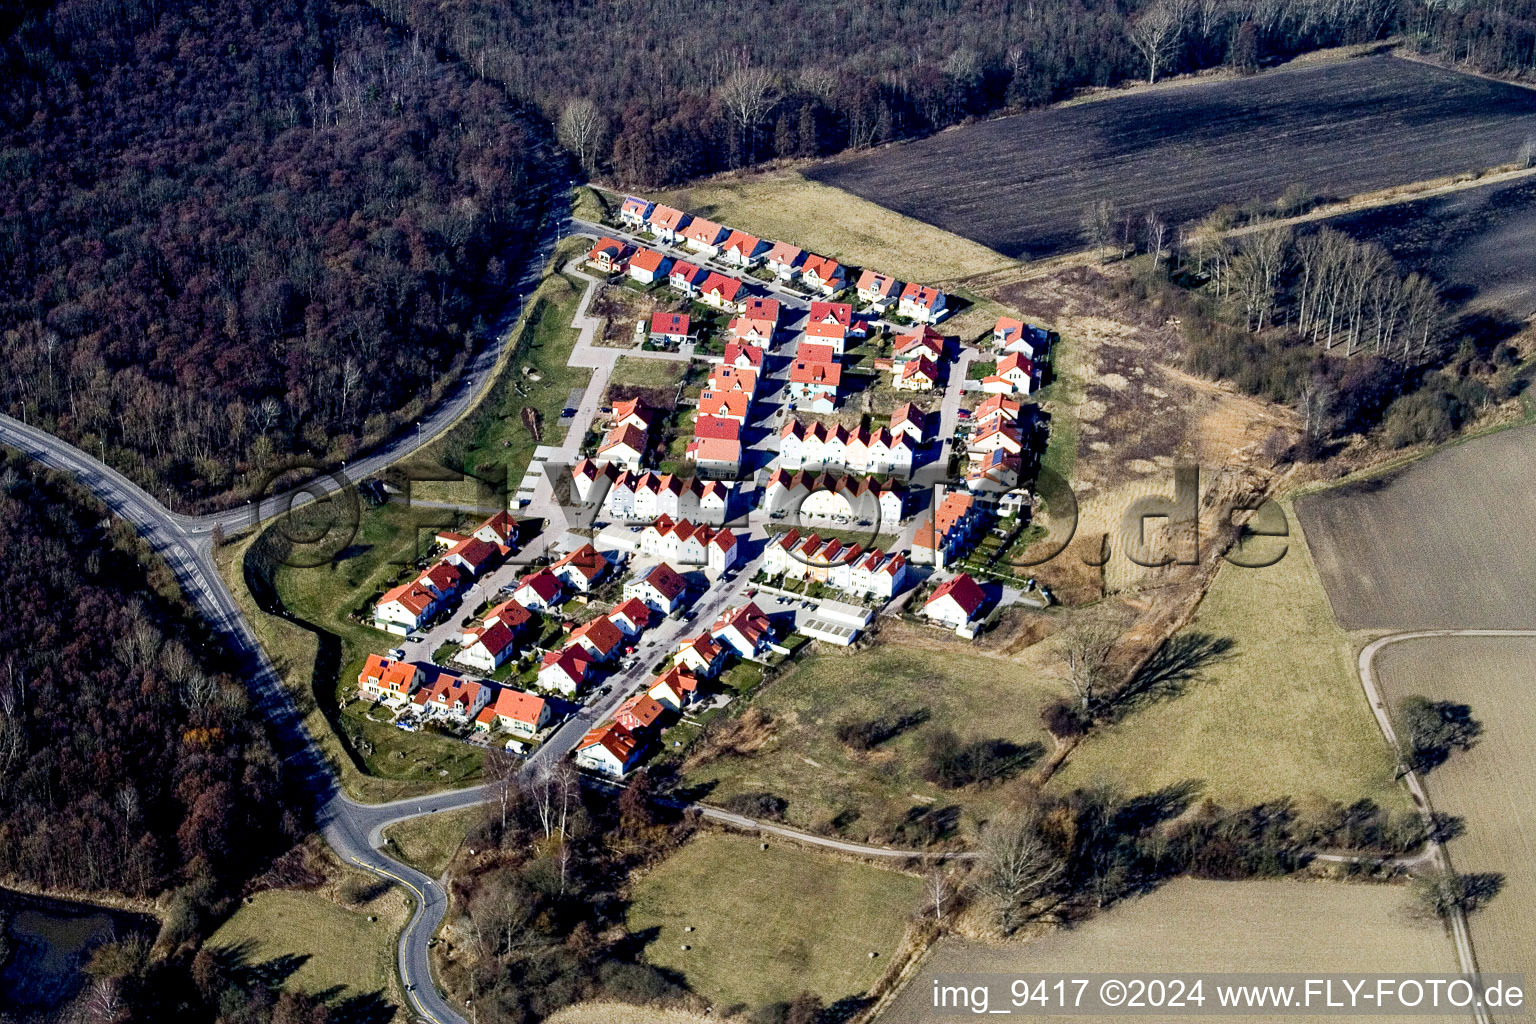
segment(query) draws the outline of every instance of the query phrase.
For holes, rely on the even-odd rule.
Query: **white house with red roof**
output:
[[[606,616],[600,616],[589,621],[572,631],[568,639],[567,646],[580,645],[593,661],[599,663],[607,663],[616,658],[627,639],[623,631]]]
[[[650,626],[655,613],[640,597],[627,597],[608,614],[608,618],[628,637],[634,637]]]
[[[598,448],[596,457],[599,461],[611,463],[632,470],[640,470],[649,444],[648,432],[631,424],[615,424],[607,433]]]
[[[739,230],[732,229],[719,247],[719,259],[726,264],[744,269],[749,269],[757,266],[762,262],[769,247],[763,240]]]
[[[716,640],[706,631],[695,636],[682,640],[673,658],[674,666],[686,669],[698,676],[706,678],[714,678],[725,665],[730,655],[730,649],[724,644]]]
[[[692,672],[682,667],[675,665],[654,681],[647,692],[650,697],[675,712],[679,712],[696,701],[701,694],[699,678]]]
[[[1001,394],[993,394],[979,404],[973,411],[971,421],[976,429],[984,429],[994,421],[998,421],[1004,424],[1014,424],[1019,421],[1022,409],[1021,404]]]
[[[767,346],[771,344],[775,330],[775,322],[765,318],[757,318],[744,313],[728,321],[728,329],[735,342],[742,342],[757,346]]]
[[[967,550],[985,522],[986,512],[971,494],[956,490],[948,492],[932,511],[926,514],[917,526],[912,547],[913,561],[921,564],[932,564],[941,571]]]
[[[668,279],[669,286],[689,297],[696,297],[699,293],[701,285],[708,275],[702,268],[690,262],[679,260],[673,264]]]
[[[786,393],[792,406],[816,413],[830,413],[836,410],[842,375],[842,366],[832,359],[820,357],[833,353],[829,347],[802,343],[797,350],[796,359],[790,364]]]
[[[628,274],[631,279],[643,284],[650,284],[666,279],[673,259],[658,251],[642,247],[629,259]]]
[[[1036,376],[1035,366],[1028,358],[1020,354],[1015,353],[1003,356],[997,363],[995,373],[984,378],[982,382],[982,389],[992,394],[1029,394],[1033,390]]]
[[[975,453],[969,461],[964,480],[967,489],[976,493],[1004,494],[1018,488],[1022,466],[1021,457],[1001,449],[997,449],[987,453]]]
[[[430,685],[424,685],[414,696],[413,701],[424,716],[443,718],[452,722],[465,723],[471,721],[490,700],[495,689],[494,685],[467,679],[445,672],[437,675]]]
[[[719,255],[721,246],[729,234],[729,230],[724,226],[704,218],[694,217],[681,233],[685,248],[710,258]]]
[[[751,369],[761,374],[764,360],[764,349],[760,346],[737,340],[727,341],[722,360],[723,364],[743,369]]]
[[[666,563],[662,562],[647,569],[625,582],[623,593],[626,600],[637,600],[659,613],[667,616],[682,606],[686,597],[687,585],[684,578]]]
[[[945,295],[934,287],[909,282],[901,291],[897,309],[898,315],[922,323],[936,323],[945,313]]]
[[[915,359],[904,362],[899,369],[893,370],[893,387],[897,390],[917,392],[930,392],[941,384],[941,372],[937,364],[925,356],[921,356]]]
[[[622,703],[614,712],[614,720],[633,734],[642,735],[653,733],[667,710],[666,706],[650,696],[648,692],[641,692],[634,695]]]
[[[905,489],[895,480],[862,475],[848,476],[805,470],[789,470],[776,465],[761,490],[760,507],[771,514],[780,511],[796,513],[798,517],[827,516],[843,516],[859,519],[878,519],[885,528],[903,520],[907,496]]]
[[[627,196],[622,202],[619,213],[620,222],[632,230],[640,230],[645,226],[655,208],[655,203],[641,197]]]
[[[697,408],[699,417],[715,417],[735,420],[744,424],[750,416],[753,396],[750,392],[738,390],[722,391],[706,388],[700,394]]]
[[[644,749],[639,739],[617,722],[609,721],[588,732],[575,748],[574,759],[578,766],[615,778],[621,778],[639,764]]]
[[[1016,318],[1001,316],[997,320],[992,337],[994,347],[1002,354],[1020,354],[1032,360],[1038,360],[1044,355],[1049,346],[1049,333],[1042,328],[1030,325]]]
[[[549,566],[549,570],[571,591],[578,593],[588,593],[611,568],[611,562],[590,543],[586,543],[562,557]]]
[[[456,596],[468,576],[456,566],[443,562],[436,562],[414,579],[399,585],[384,593],[375,607],[374,616],[374,627],[397,634],[405,635],[419,628],[434,617]]]
[[[477,577],[490,568],[500,559],[502,552],[497,545],[490,543],[475,536],[469,536],[452,545],[442,556],[442,561],[455,566],[472,577]]]
[[[499,688],[494,702],[482,709],[475,719],[476,730],[489,730],[494,725],[511,734],[526,739],[532,738],[549,723],[551,715],[548,703],[544,698],[510,687]]]
[[[534,613],[547,611],[559,603],[564,593],[564,587],[559,578],[545,568],[523,577],[512,595],[513,600]]]
[[[590,678],[593,672],[593,660],[579,644],[548,652],[544,657],[537,677],[539,686],[543,689],[569,695],[576,695]]]
[[[887,275],[881,274],[866,268],[861,274],[856,285],[859,300],[881,314],[897,303],[902,287],[902,283]]]
[[[792,281],[798,276],[806,254],[804,250],[785,242],[776,242],[772,246],[766,256],[765,262],[767,267],[781,281]]]
[[[905,435],[914,442],[920,444],[926,439],[927,415],[913,403],[903,403],[892,412],[889,427],[892,433]]]
[[[702,568],[711,575],[721,574],[739,562],[741,545],[736,535],[728,529],[717,529],[685,520],[673,520],[670,516],[662,515],[640,532],[640,550],[642,555],[677,565]]]
[[[961,573],[944,582],[938,586],[920,611],[921,615],[933,622],[958,629],[965,626],[974,620],[986,602],[985,592],[969,574]]]
[[[909,436],[883,428],[851,431],[842,425],[831,426],[821,423],[808,423],[791,416],[780,431],[779,466],[791,470],[822,470],[864,474],[911,475],[915,459],[915,446]]]
[[[660,204],[655,204],[648,215],[647,226],[658,239],[669,244],[676,244],[682,240],[682,232],[688,225],[691,220],[690,215],[678,209]]]
[[[730,485],[723,481],[648,472],[636,473],[624,471],[614,479],[603,500],[603,511],[612,520],[653,520],[663,515],[713,523],[723,522],[729,506]]]
[[[513,631],[500,621],[490,624],[466,629],[462,635],[463,645],[455,660],[467,667],[489,674],[495,671],[517,654],[516,638]]]
[[[627,268],[629,260],[634,250],[626,243],[614,238],[604,237],[596,241],[590,249],[586,259],[586,264],[606,274],[614,274],[623,273]]]
[[[926,325],[917,329],[898,335],[894,340],[892,362],[893,369],[899,371],[907,362],[921,358],[927,358],[937,363],[945,359],[947,346],[945,337]]]
[[[739,279],[710,271],[699,286],[699,297],[702,302],[726,312],[736,312],[739,308],[739,299],[743,286]]]
[[[710,628],[710,634],[714,639],[727,645],[742,659],[754,659],[767,652],[774,637],[774,628],[771,619],[754,603],[749,601],[747,604],[724,611]]]
[[[652,314],[649,338],[653,344],[680,346],[692,342],[691,320],[688,314],[656,312]]]
[[[743,447],[740,438],[741,423],[736,420],[720,417],[702,416],[695,421],[695,437],[689,441],[685,448],[685,459],[695,464],[702,471],[717,475],[734,476],[741,470]]]
[[[803,258],[800,268],[800,275],[803,283],[814,290],[830,297],[847,287],[846,269],[835,260],[808,252]]]
[[[407,703],[422,683],[421,674],[415,665],[370,653],[358,678],[358,694],[360,698],[397,706]]]

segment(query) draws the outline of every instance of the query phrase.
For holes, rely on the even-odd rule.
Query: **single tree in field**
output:
[[[567,101],[562,109],[557,125],[557,137],[560,143],[576,157],[584,172],[590,174],[595,170],[598,153],[607,133],[606,121],[595,103],[587,97],[577,97]]]
[[[1071,687],[1081,710],[1089,715],[1095,713],[1106,698],[1111,686],[1110,659],[1116,639],[1115,632],[1102,624],[1086,623],[1071,628],[1064,633],[1063,654],[1067,668],[1066,680]]]
[[[1129,39],[1148,66],[1148,84],[1155,84],[1161,71],[1175,61],[1184,32],[1188,6],[1185,0],[1155,0],[1152,4],[1143,10],[1130,24],[1128,29]]]
[[[932,908],[935,924],[942,923],[944,912],[948,905],[952,895],[952,885],[948,874],[942,866],[936,864],[927,873],[924,884],[925,900]]]
[[[1169,232],[1167,223],[1157,212],[1153,211],[1144,215],[1144,228],[1146,251],[1153,256],[1154,267],[1160,267],[1168,254]]]

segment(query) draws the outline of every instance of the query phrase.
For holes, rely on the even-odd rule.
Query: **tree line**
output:
[[[543,201],[547,131],[499,90],[389,27],[367,6],[335,0],[286,0],[253,6],[228,0],[84,0],[26,5],[7,13],[0,60],[0,175],[19,186],[0,194],[0,355],[9,371],[0,383],[0,408],[68,438],[133,476],[160,497],[194,509],[222,502],[298,453],[338,462],[396,430],[432,404],[461,365],[486,303],[498,298]]]
[[[425,0],[370,0],[390,20],[405,25],[542,111],[585,170],[652,187],[778,157],[811,157],[918,136],[976,117],[1050,103],[1076,90],[1224,65],[1252,71],[1269,60],[1320,47],[1378,39],[1397,26],[1397,6],[1389,0],[1145,0],[1128,6],[1104,0],[1060,0],[1050,3],[980,0],[958,8],[947,0],[913,0],[873,6],[848,0],[821,3],[640,0],[620,6],[598,1],[517,6],[474,0],[448,7]]]

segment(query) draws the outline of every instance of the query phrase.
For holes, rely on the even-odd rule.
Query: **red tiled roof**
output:
[[[811,305],[808,321],[814,323],[837,323],[846,329],[852,326],[852,306],[847,303],[822,301],[814,301]]]
[[[735,420],[718,417],[699,416],[694,425],[694,433],[696,438],[711,438],[733,440],[740,440],[741,423]]]
[[[745,257],[751,257],[762,245],[762,240],[737,229],[731,229],[730,233],[720,248],[724,251],[738,251]]]
[[[729,302],[734,302],[742,286],[741,280],[711,271],[700,286],[700,290],[706,294],[712,293],[718,290],[723,300]]]
[[[698,407],[700,416],[727,416],[739,419],[744,419],[750,409],[751,395],[743,391],[706,391],[701,394]]]
[[[504,687],[499,691],[496,701],[490,707],[496,717],[506,718],[536,727],[547,703],[543,698],[517,689]]]
[[[569,640],[571,644],[584,640],[601,656],[606,656],[622,645],[625,639],[623,632],[605,616],[591,620],[571,632]]]
[[[928,309],[932,309],[936,303],[941,293],[935,288],[914,283],[908,283],[901,293],[901,300],[914,303]]]
[[[538,571],[523,578],[520,582],[518,589],[525,587],[530,589],[546,602],[554,600],[562,591],[562,585],[557,577],[546,569]]]
[[[968,616],[973,615],[985,601],[984,590],[967,574],[961,573],[940,585],[925,604],[925,608],[947,596],[955,600]]]
[[[607,570],[609,564],[607,558],[598,552],[592,544],[587,543],[558,560],[550,566],[551,571],[566,567],[573,568],[589,581],[594,580]]]
[[[639,579],[652,587],[670,602],[686,591],[686,581],[666,563],[659,563],[646,571]]]
[[[615,721],[632,731],[649,728],[665,713],[665,707],[643,691],[630,697],[617,708],[614,715]]]
[[[685,314],[657,312],[652,314],[651,325],[651,332],[664,335],[685,336],[690,332],[690,317]]]
[[[776,324],[780,318],[781,309],[779,301],[775,299],[762,297],[756,297],[745,300],[743,307],[743,316],[750,319],[768,320]]]
[[[789,379],[795,383],[821,385],[835,389],[840,385],[841,366],[835,362],[825,361],[809,361],[797,358],[790,370]]]
[[[869,269],[865,269],[860,276],[857,283],[857,289],[861,292],[873,293],[877,295],[890,296],[896,294],[901,283],[892,278]]]
[[[727,229],[721,225],[703,218],[695,217],[682,233],[685,238],[708,245],[714,244]]]
[[[723,359],[723,363],[735,365],[743,356],[753,369],[761,369],[764,357],[763,349],[759,346],[737,340],[732,340],[726,344]]]
[[[682,211],[672,207],[657,204],[650,214],[649,223],[663,229],[675,230],[684,222],[688,215]]]
[[[767,256],[767,260],[772,263],[793,266],[805,255],[804,250],[785,242],[777,242],[772,247]]]
[[[664,254],[654,250],[642,248],[630,260],[630,266],[655,273],[660,270],[667,258]]]
[[[651,621],[652,613],[648,605],[637,598],[631,598],[624,601],[614,608],[610,615],[624,618],[632,622],[640,628],[646,628]]]
[[[533,616],[531,612],[515,600],[510,599],[493,607],[486,615],[484,619],[485,623],[500,622],[515,632],[523,628],[532,620]]]
[[[587,733],[577,748],[582,749],[597,745],[602,746],[622,764],[627,764],[638,747],[638,740],[619,723],[613,721],[600,725]]]
[[[638,453],[644,453],[648,444],[648,436],[646,432],[632,424],[617,425],[610,430],[598,450],[599,455],[621,445],[629,447]]]
[[[690,284],[694,284],[700,276],[705,273],[702,268],[686,261],[679,260],[674,265],[668,278],[680,279]]]

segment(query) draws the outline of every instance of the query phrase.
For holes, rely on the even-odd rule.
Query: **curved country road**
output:
[[[1484,629],[1430,629],[1402,632],[1381,637],[1366,645],[1359,654],[1358,668],[1365,695],[1385,739],[1393,751],[1401,751],[1388,709],[1377,682],[1374,664],[1377,654],[1387,646],[1410,640],[1445,637],[1536,638],[1536,630]],[[1477,976],[1477,964],[1465,914],[1457,909],[1450,922],[1462,974],[1471,977]],[[1418,808],[1428,821],[1432,812],[1432,806],[1417,772],[1407,771],[1403,777]],[[1431,838],[1426,852],[1430,860],[1441,873],[1451,871],[1450,859],[1443,844]],[[1479,1005],[1473,1009],[1475,1019],[1481,1024],[1489,1024],[1490,1019],[1486,1010]]]

